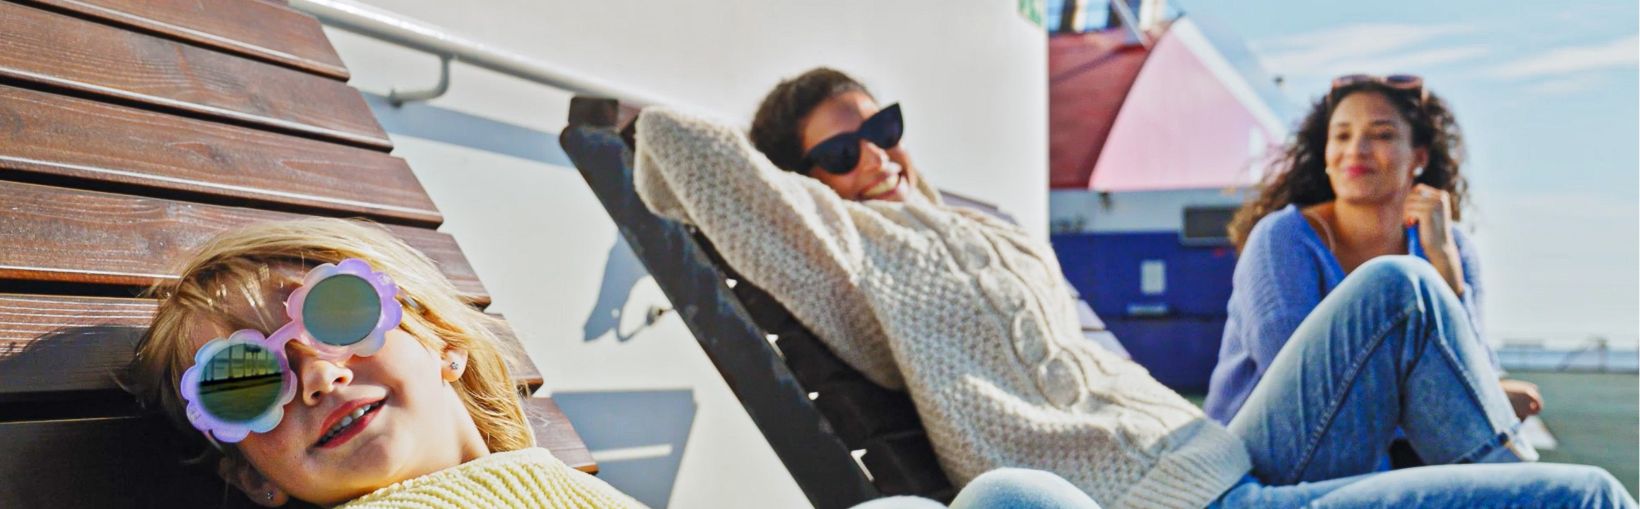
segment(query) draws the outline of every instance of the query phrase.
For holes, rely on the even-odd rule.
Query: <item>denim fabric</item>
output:
[[[1098,505],[1087,495],[1058,475],[1043,471],[1017,468],[1001,468],[979,475],[961,490],[950,505],[950,509],[1099,509]],[[916,497],[887,497],[856,505],[852,509],[936,509],[946,507],[932,500]]]
[[[1091,498],[1062,477],[1045,471],[1013,468],[1003,468],[987,472],[974,479],[958,494],[950,505],[951,509],[1100,509]]]
[[[1203,404],[1203,410],[1210,418],[1226,424],[1236,415],[1297,328],[1347,276],[1326,244],[1294,204],[1288,206],[1261,219],[1249,235],[1238,258],[1233,275],[1233,290],[1226,307],[1228,314],[1217,363],[1211,376],[1209,392]],[[1485,338],[1480,329],[1484,288],[1481,283],[1480,264],[1470,241],[1460,228],[1451,228],[1450,234],[1458,250],[1463,274],[1463,306],[1477,337]],[[1424,257],[1416,227],[1408,227],[1406,250],[1413,256]],[[1493,367],[1499,366],[1494,352],[1482,342]]]
[[[1512,463],[1536,458],[1536,451],[1513,435],[1518,423],[1498,383],[1486,349],[1477,340],[1462,303],[1428,264],[1410,256],[1381,257],[1361,266],[1324,299],[1298,327],[1228,427],[1246,442],[1254,467],[1252,475],[1213,504],[1219,507],[1634,507],[1633,498],[1604,470],[1584,466]],[[1373,474],[1376,462],[1399,426],[1421,458],[1432,466]],[[1460,463],[1501,463],[1494,465],[1460,465]]]

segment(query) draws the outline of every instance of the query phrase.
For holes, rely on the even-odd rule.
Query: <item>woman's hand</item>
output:
[[[1536,385],[1522,380],[1502,379],[1500,384],[1508,398],[1518,418],[1522,419],[1541,413],[1543,401]]]
[[[1419,242],[1429,260],[1456,294],[1463,296],[1463,277],[1462,266],[1457,248],[1450,234],[1451,212],[1451,200],[1449,192],[1421,183],[1415,185],[1405,202],[1404,211],[1404,225],[1418,224]]]

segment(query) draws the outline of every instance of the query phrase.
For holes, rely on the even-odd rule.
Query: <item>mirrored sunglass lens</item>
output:
[[[244,422],[252,420],[269,409],[281,394],[283,387],[283,378],[278,361],[273,352],[256,345],[236,343],[218,352],[202,369],[199,391],[201,405],[206,411],[220,420],[232,422]]]
[[[364,339],[375,327],[380,319],[381,305],[380,298],[370,283],[357,276],[344,274],[330,277],[315,284],[309,291],[302,305],[303,325],[313,338],[324,343],[337,346],[347,346]]]

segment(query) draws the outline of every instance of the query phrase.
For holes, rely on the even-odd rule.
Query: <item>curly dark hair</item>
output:
[[[1425,98],[1371,80],[1342,87],[1316,100],[1294,136],[1272,165],[1272,171],[1261,184],[1259,192],[1239,209],[1228,226],[1230,240],[1239,252],[1253,226],[1265,216],[1290,204],[1305,206],[1332,201],[1335,195],[1326,173],[1325,151],[1328,138],[1328,124],[1335,106],[1350,94],[1361,92],[1379,93],[1387,98],[1411,127],[1413,147],[1427,148],[1429,160],[1415,181],[1450,192],[1454,220],[1460,219],[1468,185],[1460,170],[1464,152],[1461,131],[1451,111],[1443,100],[1431,92]]]
[[[813,109],[828,98],[850,91],[859,91],[871,96],[870,92],[860,83],[842,72],[827,67],[819,67],[780,83],[764,97],[755,115],[749,133],[754,146],[768,157],[777,167],[789,171],[806,174],[809,168],[804,165],[800,131],[802,123]]]

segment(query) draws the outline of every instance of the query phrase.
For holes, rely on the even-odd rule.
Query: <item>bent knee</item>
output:
[[[1359,278],[1377,281],[1386,281],[1393,282],[1442,281],[1440,276],[1429,262],[1417,257],[1409,255],[1390,255],[1377,257],[1363,264],[1350,274],[1351,278]]]
[[[1634,508],[1634,501],[1620,481],[1603,468],[1585,465],[1539,463],[1535,465],[1546,472],[1552,487],[1547,487],[1541,492],[1559,491],[1563,492],[1559,498],[1568,506],[1592,508]]]
[[[1095,509],[1099,507],[1091,498],[1062,477],[1045,471],[1015,468],[1001,468],[984,473],[977,477],[964,487],[950,505],[954,509],[998,507],[1028,509]]]

